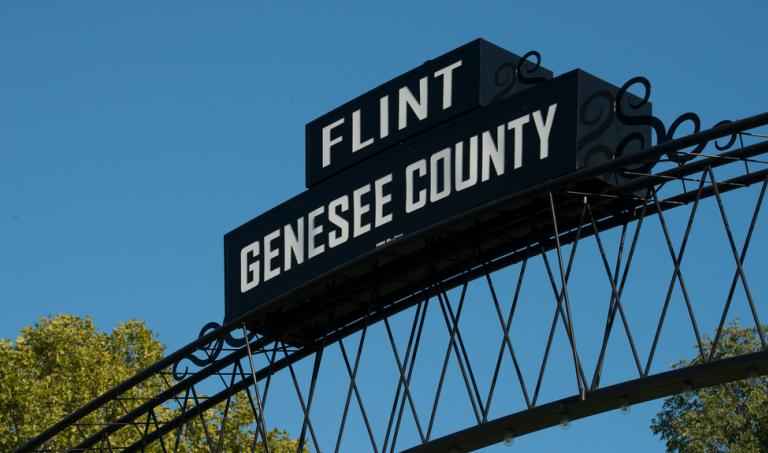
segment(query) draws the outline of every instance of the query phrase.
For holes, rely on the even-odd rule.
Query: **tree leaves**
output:
[[[665,399],[662,409],[652,421],[651,430],[666,441],[667,451],[685,453],[745,453],[768,452],[768,378],[763,376],[679,394]],[[754,329],[741,328],[735,324],[724,329],[722,338],[718,344],[717,357],[728,357],[753,352],[760,349],[760,344]],[[680,362],[677,367],[687,366],[700,360]],[[711,347],[709,340],[706,346]]]
[[[10,451],[54,424],[68,414],[161,358],[164,353],[164,347],[142,321],[133,320],[120,324],[111,333],[99,332],[91,319],[68,315],[59,315],[42,319],[33,326],[23,328],[15,341],[0,338],[0,451]],[[45,447],[56,450],[74,446],[78,441],[102,428],[105,419],[112,420],[149,399],[167,387],[168,376],[153,376],[139,388],[133,389],[105,406],[102,413],[92,414],[81,420],[82,426],[70,426]],[[253,415],[243,394],[238,394],[230,404],[222,451],[250,451],[254,435]],[[210,450],[203,423],[216,441],[224,409],[224,404],[206,412],[204,417],[187,426],[178,452],[206,452]],[[275,430],[268,434],[271,452],[284,453],[296,450],[296,444],[285,431]],[[127,446],[140,439],[141,431],[127,426],[110,437],[112,445]],[[170,405],[157,407],[156,416],[161,422],[172,419],[180,409]],[[163,451],[156,443],[145,451]]]

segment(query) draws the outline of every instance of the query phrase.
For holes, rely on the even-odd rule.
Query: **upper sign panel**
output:
[[[311,187],[341,171],[387,148],[400,143],[427,129],[466,113],[480,106],[485,106],[531,86],[531,82],[518,80],[516,68],[521,61],[520,57],[482,39],[478,39],[432,60],[384,84],[306,124],[306,186]],[[522,63],[522,72],[530,78],[551,79],[552,72],[526,61]]]

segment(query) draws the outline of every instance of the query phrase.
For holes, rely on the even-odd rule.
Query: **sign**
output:
[[[306,125],[306,186],[311,187],[347,168],[436,125],[529,88],[531,84],[518,79],[516,71],[518,63],[526,76],[549,80],[553,73],[530,62],[521,62],[520,57],[482,39],[478,39],[432,60],[388,82],[312,121]]]
[[[612,113],[610,101],[606,108],[588,107],[599,93],[615,93],[616,88],[577,69],[504,100],[434,128],[355,166],[353,171],[343,172],[255,218],[225,236],[225,262],[226,322],[337,272],[348,269],[361,259],[385,251],[391,244],[410,240],[449,220],[461,218],[470,210],[495,203],[523,189],[572,172],[589,162],[595,164],[577,151],[585,141],[602,141],[601,146],[614,146],[621,136],[611,122],[599,121],[598,113]],[[609,132],[598,140],[597,129]]]

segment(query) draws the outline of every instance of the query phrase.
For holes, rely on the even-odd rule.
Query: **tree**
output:
[[[67,315],[43,318],[33,326],[23,328],[17,340],[0,339],[0,451],[11,451],[84,404],[161,358],[165,349],[142,321],[129,321],[119,325],[110,333],[98,332],[91,319]],[[250,451],[255,426],[247,397],[239,393],[229,407],[227,428],[223,438],[222,452]],[[198,420],[186,426],[179,452],[209,452],[206,430],[213,436],[224,409],[220,406],[205,413],[204,421]],[[139,405],[169,385],[168,376],[154,376],[139,388],[134,389],[121,400],[108,403],[105,409],[110,420]],[[45,446],[56,451],[74,445],[83,435],[96,432],[104,418],[104,413],[88,415],[80,427],[70,427]],[[276,453],[294,452],[298,444],[283,431],[275,430],[268,433],[270,451]],[[109,438],[113,445],[128,446],[140,438],[139,430],[125,427]],[[156,414],[160,421],[172,418],[180,409],[168,405],[159,407]],[[146,451],[163,451],[159,445],[154,445]]]
[[[768,377],[763,376],[682,393],[666,399],[661,410],[651,423],[651,430],[666,442],[667,451],[685,453],[743,453],[768,452]],[[725,328],[718,346],[718,357],[733,356],[758,351],[761,346],[755,330],[742,328],[735,324]],[[679,362],[676,367],[688,366],[701,360]],[[708,340],[705,344],[710,348],[712,343]]]

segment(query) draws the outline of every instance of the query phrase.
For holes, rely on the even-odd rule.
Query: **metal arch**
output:
[[[582,400],[578,395],[544,404],[534,408],[499,418],[403,451],[403,453],[437,453],[473,451],[515,437],[586,417],[678,393],[743,379],[757,375],[768,375],[768,350],[751,354],[666,372],[591,391],[587,400]]]
[[[325,348],[349,336],[410,307],[417,307],[408,347],[403,357],[397,359],[399,371],[397,396],[394,405],[387,436],[379,450],[371,433],[373,451],[394,450],[403,410],[408,408],[419,421],[408,387],[419,341],[414,341],[426,314],[428,299],[437,297],[450,338],[446,358],[453,354],[462,369],[468,395],[476,409],[477,426],[434,441],[429,441],[438,399],[434,404],[427,431],[421,434],[422,445],[410,451],[438,451],[447,445],[459,451],[475,448],[479,442],[495,442],[510,434],[518,435],[559,422],[565,406],[570,420],[613,408],[622,397],[625,404],[657,397],[686,388],[713,384],[750,375],[767,373],[765,352],[736,359],[721,360],[660,375],[648,375],[653,353],[637,380],[611,387],[599,388],[599,367],[590,386],[583,378],[575,346],[573,352],[579,394],[573,398],[536,406],[536,395],[530,400],[522,377],[520,382],[528,407],[524,412],[489,422],[488,417],[493,391],[483,400],[473,378],[471,365],[460,339],[460,306],[454,314],[445,291],[478,278],[487,278],[491,286],[490,272],[541,255],[550,250],[557,251],[558,261],[549,277],[557,304],[549,338],[560,320],[570,339],[573,326],[567,303],[568,259],[560,252],[563,246],[593,235],[598,241],[600,232],[654,215],[662,216],[665,211],[686,204],[696,204],[704,198],[716,198],[725,225],[729,223],[722,207],[721,193],[762,182],[761,202],[768,170],[751,171],[748,162],[754,157],[768,152],[768,140],[711,156],[698,155],[696,160],[657,174],[638,174],[623,190],[652,189],[654,199],[634,209],[595,219],[587,202],[584,214],[592,217],[578,228],[536,238],[537,247],[521,243],[520,247],[501,256],[490,250],[481,260],[481,264],[439,276],[433,286],[403,297],[390,305],[373,308],[365,315],[308,346],[292,350],[272,338],[247,336],[235,339],[231,334],[241,328],[240,320],[223,327],[204,327],[201,337],[89,403],[16,451],[48,451],[44,444],[70,427],[76,426],[150,379],[159,376],[165,377],[171,368],[179,381],[175,383],[166,382],[166,389],[114,420],[104,420],[101,430],[84,437],[67,451],[139,451],[220,403],[228,403],[233,394],[246,390],[250,401],[254,401],[248,389],[256,382],[267,381],[278,372],[311,355],[316,354],[315,378],[320,356]],[[523,194],[546,193],[553,201],[549,213],[557,220],[556,197],[595,199],[622,197],[621,193],[587,194],[567,191],[570,183],[589,176],[614,171],[670,153],[682,153],[685,148],[768,124],[768,112],[661,144],[642,154],[625,157],[535,187]],[[624,319],[621,301],[620,262],[610,279],[612,291],[605,336],[609,337],[614,318]],[[671,181],[686,181],[693,174],[701,174],[696,191],[684,190],[663,200],[655,196],[656,188]],[[115,447],[109,444],[109,435],[129,426],[141,430],[141,438],[132,445]],[[748,286],[741,264],[749,243],[747,239],[739,254],[731,234],[728,239],[737,268],[732,285]],[[716,182],[711,168],[735,164],[747,163],[743,173],[726,181]],[[218,378],[226,388],[204,400],[197,396],[196,385],[208,378]],[[240,361],[258,354],[273,355],[266,367],[247,373]],[[183,410],[172,420],[158,421],[157,407],[176,401]],[[671,285],[682,278],[678,263],[685,248],[669,247],[675,270]],[[308,409],[312,399],[310,390],[309,403],[301,403],[305,414],[301,432],[314,436]],[[262,427],[254,438],[254,449],[260,434],[264,444],[263,409],[254,409],[254,417]],[[194,372],[178,373],[177,367],[185,358],[201,368]],[[348,369],[351,381],[349,395],[356,394],[358,404],[363,407],[352,370]],[[714,380],[700,380],[702,370],[713,371]],[[263,396],[257,392],[254,407],[260,407],[267,395],[265,390]],[[506,336],[514,313],[510,313],[507,321],[501,320]],[[537,415],[546,422],[528,422],[529,428],[521,420],[536,420]],[[514,350],[507,337],[504,343],[514,357]],[[731,300],[730,295],[721,319],[724,320]],[[275,360],[277,351],[283,352],[284,358]],[[211,450],[216,451],[213,439],[208,439]],[[712,360],[716,343],[708,356]],[[539,377],[544,374],[545,358]]]

